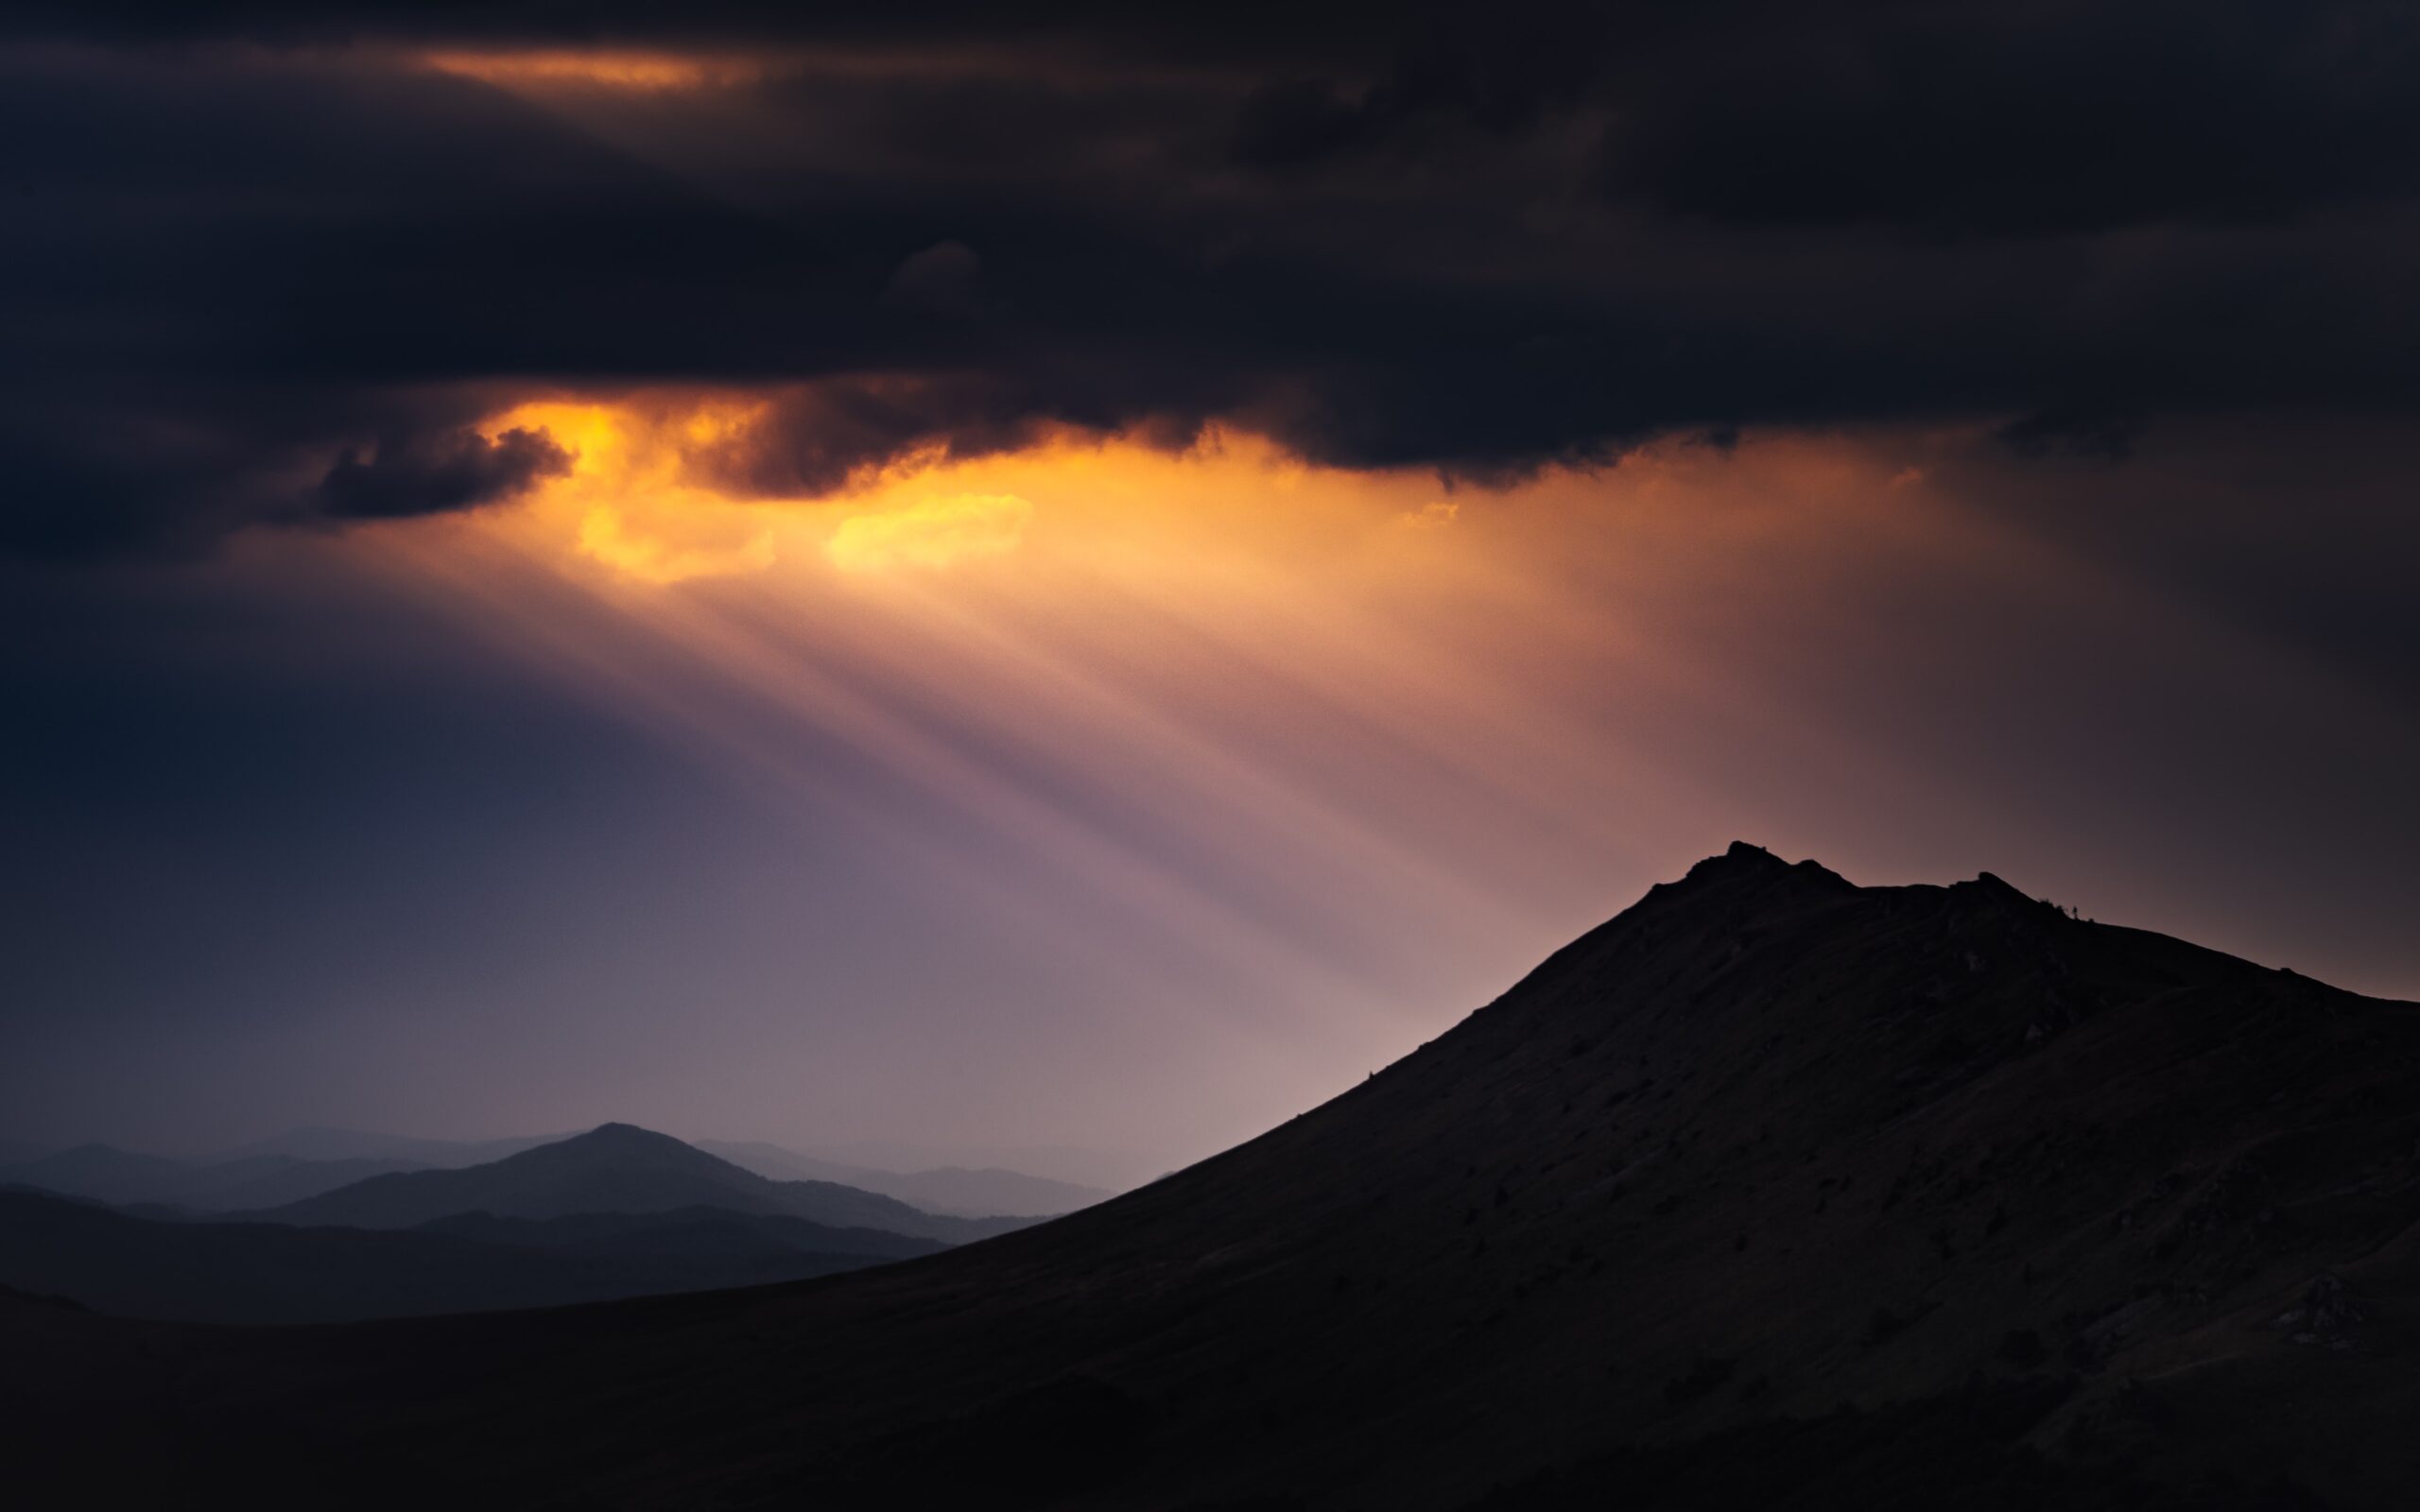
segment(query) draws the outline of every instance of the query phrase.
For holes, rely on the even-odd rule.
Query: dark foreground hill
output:
[[[279,1332],[176,1331],[1,1297],[0,1407],[50,1459],[23,1472],[93,1495],[95,1467],[282,1502],[453,1499],[458,1504],[1430,1508],[2404,1507],[2420,1470],[2420,1014],[2144,933],[2075,921],[1990,878],[1948,887],[1869,888],[1741,846],[1582,938],[1449,1034],[1322,1108],[1221,1157],[1071,1217],[936,1257],[789,1288],[507,1316]]]
[[[648,1213],[707,1206],[743,1213],[790,1216],[836,1228],[865,1228],[957,1244],[1007,1231],[1032,1220],[1009,1218],[970,1219],[926,1213],[890,1197],[830,1182],[771,1180],[667,1136],[622,1124],[608,1124],[583,1135],[541,1145],[493,1162],[458,1169],[412,1171],[380,1176],[255,1215],[268,1222],[372,1228],[410,1228],[475,1211],[503,1217],[544,1219],[596,1212]]]
[[[471,1214],[404,1231],[296,1228],[254,1222],[163,1222],[130,1216],[74,1200],[23,1190],[0,1190],[0,1282],[22,1292],[68,1298],[95,1311],[131,1317],[229,1323],[336,1321],[523,1308],[803,1280],[941,1250],[939,1241],[705,1209],[641,1215],[596,1214],[537,1222]]]

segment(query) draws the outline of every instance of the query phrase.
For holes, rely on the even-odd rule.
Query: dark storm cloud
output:
[[[492,440],[470,430],[436,435],[395,434],[383,438],[371,456],[349,448],[320,484],[318,492],[329,516],[357,519],[394,518],[460,509],[517,495],[544,477],[567,473],[571,455],[546,434],[512,427]]]
[[[1625,77],[1604,147],[1607,191],[1667,210],[1743,224],[1875,224],[1939,237],[2050,234],[2169,220],[2273,221],[2323,206],[2410,192],[2420,170],[2420,31],[2408,6],[2194,4],[1937,8],[1875,26],[1840,26],[1819,7],[1778,12],[1725,47],[1698,50]]]
[[[1492,16],[1485,25],[1451,27],[1414,26],[1374,77],[1358,86],[1324,77],[1288,78],[1255,87],[1241,108],[1231,148],[1238,162],[1259,168],[1285,168],[1358,150],[1424,151],[1459,131],[1510,139],[1535,129],[1549,112],[1577,104],[1600,75],[1604,27],[1572,18]]]
[[[0,251],[0,551],[58,558],[199,550],[246,524],[475,507],[560,466],[553,441],[484,442],[463,428],[529,390],[732,383],[777,395],[778,432],[717,467],[745,486],[794,493],[917,449],[977,454],[1065,423],[1181,439],[1217,420],[1262,430],[1314,460],[1485,478],[1616,456],[1649,436],[1766,425],[1987,417],[2020,454],[2120,455],[2140,429],[2195,411],[2400,409],[2412,399],[2420,322],[2407,269],[2420,223],[2420,45],[2410,8],[2354,4],[1791,6],[1752,1],[1687,7],[1420,9],[871,8],[450,6],[5,7],[0,129],[18,144]],[[736,50],[762,64],[702,102],[593,88],[529,96],[421,66],[417,48]]]
[[[2018,456],[2034,458],[2064,455],[2118,463],[2132,455],[2139,436],[2139,426],[2118,418],[2073,410],[2052,410],[2032,413],[2005,423],[1994,434],[2000,442]]]

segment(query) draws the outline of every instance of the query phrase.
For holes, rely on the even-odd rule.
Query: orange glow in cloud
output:
[[[750,82],[762,76],[762,65],[744,57],[689,55],[611,50],[588,51],[541,50],[503,51],[449,50],[423,55],[422,62],[436,70],[507,88],[543,88],[548,86],[585,86],[650,93],[729,86]]]
[[[833,563],[848,571],[876,571],[904,565],[939,569],[966,558],[1000,555],[1014,550],[1032,513],[1032,505],[1014,494],[959,494],[926,498],[903,507],[850,516],[842,520],[824,547]]]
[[[582,403],[541,402],[515,406],[485,427],[492,437],[517,426],[544,431],[574,455],[569,472],[544,481],[526,502],[500,520],[501,528],[530,541],[547,541],[629,578],[656,583],[765,569],[778,559],[776,519],[691,479],[685,458],[691,449],[748,426],[756,407],[732,401],[701,401],[677,412]]]
[[[1387,536],[1448,534],[1461,506],[1438,499],[1427,476],[1349,473],[1307,468],[1256,437],[1224,436],[1182,455],[1122,439],[1063,436],[1014,453],[962,459],[918,457],[859,472],[844,488],[822,497],[762,497],[736,491],[728,459],[760,443],[770,406],[741,395],[656,394],[613,403],[549,401],[522,404],[493,417],[482,427],[491,437],[515,427],[545,431],[575,456],[569,473],[544,480],[517,505],[483,516],[482,524],[540,555],[601,568],[619,580],[657,584],[756,574],[833,571],[863,578],[1024,564],[1028,570],[1155,571],[1241,579],[1268,571],[1270,552],[1293,557],[1414,547]]]

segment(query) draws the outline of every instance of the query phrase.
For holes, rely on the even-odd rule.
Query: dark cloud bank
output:
[[[249,522],[399,516],[504,498],[564,462],[547,437],[480,440],[466,425],[529,388],[722,382],[780,388],[777,439],[732,465],[752,487],[819,489],[910,446],[1008,447],[1054,423],[1186,436],[1212,419],[1264,431],[1316,460],[1494,478],[1553,461],[1600,461],[1664,431],[1962,418],[2001,425],[2012,455],[2109,462],[2179,415],[2405,415],[2413,396],[2420,325],[2409,269],[2420,222],[2420,24],[2408,5],[2220,3],[2139,6],[1719,4],[1590,9],[1113,9],[660,7],[0,7],[0,133],[15,144],[0,249],[0,552],[39,560],[196,553]],[[416,62],[426,49],[591,46],[747,54],[761,65],[701,104],[658,94],[528,98]]]

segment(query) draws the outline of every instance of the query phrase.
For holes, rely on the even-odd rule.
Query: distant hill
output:
[[[189,1162],[94,1143],[60,1152],[0,1170],[0,1183],[21,1185],[117,1205],[147,1204],[193,1209],[233,1209],[285,1203],[405,1166],[373,1160],[314,1162],[283,1156],[257,1156],[207,1163]]]
[[[180,1205],[207,1212],[235,1213],[283,1206],[380,1175],[417,1169],[406,1161],[374,1159],[346,1159],[322,1160],[298,1160],[262,1169],[239,1179],[221,1179],[217,1176],[195,1184],[182,1198],[175,1199]],[[231,1167],[217,1167],[216,1173],[227,1173]]]
[[[162,1222],[135,1218],[76,1200],[17,1189],[0,1192],[0,1285],[123,1316],[222,1323],[322,1322],[532,1307],[807,1279],[940,1250],[938,1242],[703,1210],[641,1217],[614,1215],[536,1224],[473,1219],[424,1229],[390,1232],[233,1222]]]
[[[769,1258],[801,1254],[862,1256],[870,1260],[910,1259],[940,1252],[951,1246],[942,1241],[860,1228],[835,1228],[786,1215],[746,1213],[713,1208],[689,1208],[651,1213],[589,1213],[548,1219],[500,1218],[481,1211],[437,1220],[412,1231],[466,1238],[483,1243],[568,1253],[667,1259],[701,1255],[725,1260],[752,1254]]]
[[[443,1140],[327,1127],[303,1127],[232,1149],[214,1158],[215,1162],[270,1156],[322,1162],[363,1160],[388,1162],[390,1169],[452,1169],[491,1162],[543,1144],[557,1143],[572,1136],[561,1134],[469,1141]]]
[[[891,1196],[928,1212],[957,1216],[1058,1215],[1096,1204],[1116,1194],[1108,1189],[1079,1185],[999,1168],[945,1167],[905,1173],[885,1171],[824,1160],[763,1142],[698,1141],[696,1146],[771,1179],[836,1182]]]
[[[1047,1176],[1051,1179],[1120,1194],[1153,1178],[1170,1166],[1166,1159],[1143,1149],[1019,1143],[934,1145],[903,1140],[861,1139],[842,1142],[793,1143],[788,1147],[810,1158],[859,1169],[903,1174],[949,1167],[997,1168]]]
[[[110,1203],[170,1201],[195,1179],[195,1167],[170,1159],[127,1151],[102,1143],[87,1143],[0,1169],[0,1184],[23,1185]],[[256,1174],[262,1167],[247,1166],[245,1176]]]
[[[660,1133],[610,1123],[591,1132],[475,1167],[385,1175],[262,1213],[265,1220],[301,1225],[401,1229],[472,1211],[511,1218],[544,1219],[596,1212],[647,1213],[698,1207],[795,1217],[835,1228],[864,1228],[959,1244],[1011,1230],[1032,1220],[1012,1218],[970,1219],[927,1213],[890,1197],[825,1181],[775,1181]]]
[[[216,1483],[305,1505],[372,1490],[399,1503],[1238,1508],[1516,1512],[1608,1506],[1842,1512],[1986,1505],[1997,1512],[2408,1508],[2420,1455],[2420,1013],[2147,933],[2076,920],[1989,876],[1949,886],[1868,887],[1737,846],[1581,938],[1434,1042],[1263,1137],[1108,1203],[982,1245],[794,1288],[322,1333],[181,1332],[9,1302],[0,1412],[86,1501],[99,1469]]]
[[[369,1159],[313,1160],[277,1154],[259,1154],[208,1162],[191,1162],[125,1151],[103,1144],[87,1144],[0,1170],[0,1184],[19,1185],[120,1206],[147,1205],[207,1211],[227,1211],[285,1205],[381,1174],[418,1168],[406,1161]]]
[[[137,1153],[96,1143],[0,1165],[0,1183],[25,1185],[111,1204],[216,1212],[251,1212],[291,1205],[377,1176],[425,1170],[456,1170],[488,1164],[576,1137],[567,1135],[457,1142],[328,1128],[302,1128],[194,1161]],[[694,1146],[770,1180],[821,1182],[890,1197],[927,1215],[955,1218],[1048,1217],[1092,1205],[1114,1194],[1110,1191],[1006,1170],[948,1167],[901,1173],[829,1160],[762,1143],[700,1142]],[[826,1205],[824,1214],[845,1218],[842,1209]],[[885,1215],[870,1210],[860,1216],[878,1222]]]

